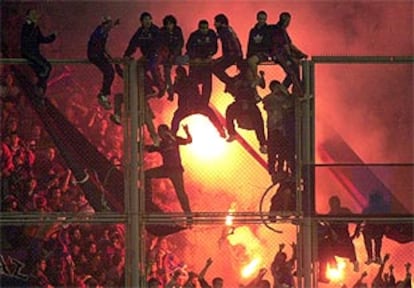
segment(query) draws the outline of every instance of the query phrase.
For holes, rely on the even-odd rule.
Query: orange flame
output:
[[[250,263],[243,267],[241,271],[241,275],[243,278],[247,278],[251,276],[258,271],[260,265],[262,261],[261,260],[259,257],[255,257]]]
[[[336,258],[337,265],[335,266],[337,267],[331,267],[329,263],[328,264],[326,273],[326,277],[330,279],[331,281],[335,282],[339,282],[343,280],[344,280],[346,263],[344,259],[338,258]]]

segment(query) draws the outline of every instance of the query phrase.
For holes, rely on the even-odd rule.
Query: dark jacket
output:
[[[141,52],[143,56],[147,57],[151,57],[157,54],[159,47],[159,43],[160,29],[155,25],[153,23],[149,29],[145,29],[142,27],[138,28],[138,29],[132,37],[126,50],[123,55],[129,57],[134,53],[139,46]]]
[[[186,45],[187,53],[191,59],[198,58],[207,58],[212,56],[217,53],[218,47],[217,38],[217,34],[211,29],[209,29],[207,34],[203,34],[200,30],[195,31],[191,33]]]
[[[265,53],[269,54],[271,49],[271,31],[270,26],[266,24],[260,27],[256,24],[250,31],[249,34],[247,54],[247,58],[248,58],[259,53]]]
[[[40,30],[40,28],[31,21],[26,21],[23,25],[21,32],[21,53],[23,57],[33,55],[40,55],[40,44],[45,43],[50,43],[54,41],[56,37],[55,33],[45,37]]]
[[[185,145],[191,142],[187,139],[178,136],[174,136],[175,139],[161,140],[159,147],[152,145],[145,146],[148,152],[159,152],[162,157],[163,167],[169,169],[179,171],[185,171],[182,165],[181,160],[179,149],[179,145]]]
[[[177,56],[182,54],[182,49],[184,45],[184,39],[182,30],[179,26],[175,26],[172,32],[170,33],[165,26],[160,29],[160,47],[165,48],[167,48],[170,55],[172,55]]]
[[[174,92],[177,93],[178,97],[178,107],[182,107],[182,108],[198,106],[201,104],[201,98],[198,87],[197,83],[193,81],[190,77],[188,77],[181,79],[177,80],[174,84]]]
[[[106,44],[108,37],[108,31],[104,30],[103,25],[99,25],[94,31],[91,35],[88,42],[88,47],[87,52],[88,58],[100,57],[104,57]]]
[[[291,39],[288,34],[287,30],[281,26],[277,24],[271,27],[271,44],[272,49],[271,54],[274,55],[282,55],[287,53],[285,46],[290,46],[292,42]]]
[[[217,31],[222,44],[222,53],[224,57],[238,56],[241,57],[243,56],[241,45],[239,40],[236,34],[231,27],[220,27]]]

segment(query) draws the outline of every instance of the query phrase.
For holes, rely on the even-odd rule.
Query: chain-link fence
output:
[[[163,160],[157,152],[172,135],[157,131],[157,138],[149,133],[148,124],[138,131],[134,129],[147,120],[149,109],[144,104],[146,100],[153,113],[154,128],[164,123],[171,127],[178,100],[168,101],[167,93],[162,97],[145,98],[145,79],[142,66],[124,66],[126,85],[118,78],[113,90],[128,96],[121,108],[121,126],[110,119],[114,111],[104,110],[99,106],[97,96],[101,79],[96,69],[85,62],[72,60],[65,64],[54,63],[45,103],[37,104],[29,71],[24,70],[25,65],[3,66],[4,76],[11,75],[16,82],[2,91],[20,91],[11,98],[2,93],[3,111],[10,118],[2,124],[2,147],[20,144],[21,158],[12,156],[13,166],[7,166],[7,161],[2,162],[2,169],[11,169],[9,175],[2,170],[2,282],[10,286],[29,281],[31,273],[45,274],[54,286],[78,286],[75,281],[95,281],[106,287],[120,287],[134,283],[133,277],[138,277],[140,285],[154,277],[163,285],[175,277],[200,274],[210,257],[213,261],[204,276],[209,284],[217,277],[223,278],[226,287],[246,285],[261,273],[261,268],[268,269],[263,278],[271,283],[282,281],[302,287],[312,280],[313,286],[328,287],[354,284],[364,270],[370,275],[363,281],[373,282],[379,263],[374,250],[372,258],[366,260],[365,241],[370,221],[385,227],[380,260],[389,252],[396,280],[404,279],[406,272],[404,265],[412,260],[411,218],[412,168],[410,152],[398,158],[403,164],[372,166],[352,162],[348,167],[334,157],[344,157],[346,138],[333,138],[337,141],[318,141],[331,161],[312,162],[313,144],[307,134],[312,126],[303,107],[312,108],[314,86],[306,89],[305,97],[296,101],[296,119],[304,120],[297,131],[300,147],[294,161],[298,165],[292,166],[287,159],[273,167],[281,172],[274,178],[269,173],[268,160],[254,132],[235,120],[237,135],[232,143],[225,140],[207,117],[200,115],[189,115],[179,124],[187,124],[193,141],[179,148],[183,171],[172,175],[147,171],[161,165]],[[392,214],[384,213],[383,218],[345,213],[329,214],[330,197],[338,194],[342,204],[358,214],[367,205],[372,189],[388,188],[385,199],[391,201]],[[234,101],[234,95],[224,92],[225,87],[213,76],[213,90],[209,105],[220,124],[226,128],[226,110]],[[332,239],[347,239],[334,229],[349,222],[350,232],[361,223],[361,235],[353,241],[354,255],[350,256],[332,244]],[[263,65],[266,80],[280,79],[280,67],[273,65]],[[262,98],[271,92],[267,86],[256,90]],[[78,229],[83,238],[80,245],[73,238]],[[260,102],[255,103],[266,121],[266,113]],[[318,283],[318,276],[329,278],[330,284]],[[177,135],[187,139],[186,131],[181,127]],[[290,261],[293,255],[292,242],[297,244],[295,260]],[[317,272],[326,263],[328,275]],[[187,195],[190,211],[186,210],[183,194]],[[292,167],[310,167],[317,167],[309,171]],[[310,203],[315,204],[310,211],[303,208]],[[138,83],[132,75],[137,67]],[[294,177],[296,172],[303,176],[303,180]],[[360,267],[354,267],[354,260],[358,260]],[[136,268],[139,275],[129,275]],[[238,71],[232,70],[229,75],[237,75]],[[96,250],[98,255],[91,255],[91,250]],[[147,192],[149,183],[153,193]],[[140,266],[132,267],[135,260]],[[177,78],[174,68],[172,78]],[[397,221],[405,224],[396,226]]]

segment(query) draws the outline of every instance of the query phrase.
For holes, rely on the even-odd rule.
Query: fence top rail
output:
[[[344,63],[353,64],[374,63],[385,64],[383,63],[404,64],[414,63],[414,56],[410,55],[405,56],[312,56],[310,60],[314,63]],[[48,59],[49,62],[53,64],[88,64],[92,63],[87,59],[83,58],[64,58],[60,59]],[[0,64],[26,64],[30,62],[23,58],[0,58]],[[119,58],[113,58],[111,63],[120,64],[125,64],[129,62],[129,59]],[[273,65],[276,63],[270,62],[265,62],[260,65]]]
[[[311,61],[315,63],[347,63],[351,64],[356,63],[409,63],[414,63],[414,55],[408,55],[406,56],[312,56]]]
[[[87,59],[83,58],[64,58],[60,59],[48,59],[49,62],[53,64],[88,64],[92,63]],[[28,64],[29,62],[27,59],[23,58],[0,58],[0,64]],[[129,62],[129,60],[121,58],[113,58],[111,61],[116,64],[124,64]]]

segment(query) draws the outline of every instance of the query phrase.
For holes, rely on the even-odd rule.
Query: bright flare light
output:
[[[235,206],[236,204],[233,202],[231,205],[231,206],[228,211],[229,212],[227,216],[226,215],[225,225],[228,226],[232,226],[233,224],[233,220],[234,218],[233,213],[236,211]]]
[[[244,267],[242,268],[241,272],[241,276],[244,278],[248,278],[254,274],[259,270],[259,266],[261,262],[261,259],[259,258],[255,258],[248,264]]]
[[[193,141],[188,147],[191,151],[194,156],[204,161],[214,161],[219,158],[224,156],[228,148],[228,144],[225,139],[221,138],[218,132],[208,118],[201,115],[198,114],[187,117],[182,123],[188,124],[191,135],[192,135]]]
[[[340,258],[336,258],[337,265],[335,266],[337,267],[330,267],[330,264],[328,263],[326,275],[326,277],[332,281],[333,282],[339,282],[343,280],[344,280],[345,273],[344,269],[345,270],[346,265],[345,260]]]

